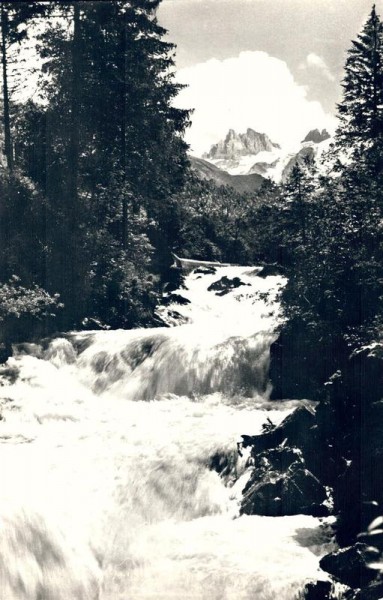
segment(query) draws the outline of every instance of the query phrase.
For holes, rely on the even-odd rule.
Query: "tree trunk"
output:
[[[4,130],[5,154],[9,171],[13,172],[13,155],[10,121],[9,96],[7,68],[7,45],[8,23],[8,17],[7,12],[3,4],[1,6],[1,38],[2,60],[3,90],[3,118]]]
[[[124,195],[122,203],[122,244],[123,250],[127,250],[128,227],[128,200],[125,194]]]
[[[126,117],[125,109],[126,97],[126,80],[127,62],[128,58],[127,53],[127,29],[126,15],[124,15],[124,24],[122,44],[122,50],[124,55],[123,62],[123,85],[121,91],[121,102],[122,112],[120,116],[121,120],[120,124],[121,130],[121,137],[120,158],[121,170],[123,174],[124,188],[124,193],[122,203],[122,237],[121,241],[123,250],[127,251],[128,225],[128,199],[126,195]]]
[[[80,54],[81,50],[80,11],[80,7],[78,2],[73,2],[73,34],[71,64],[72,70],[71,93],[71,110],[68,163],[68,182],[67,215],[70,241],[68,267],[69,271],[68,276],[68,297],[70,305],[67,307],[70,320],[75,319],[80,309],[80,272],[78,249],[79,241],[78,236],[79,230],[78,225],[79,209],[78,205],[79,201],[78,186],[79,160],[79,133],[80,115],[79,111],[80,105],[80,69],[81,61]]]
[[[72,48],[72,74],[71,123],[69,157],[69,164],[70,168],[69,177],[69,188],[70,216],[71,221],[75,225],[77,213],[78,197],[78,174],[79,152],[79,107],[80,97],[79,93],[80,77],[80,58],[79,54],[81,41],[80,26],[80,9],[78,3],[74,2],[74,28]]]

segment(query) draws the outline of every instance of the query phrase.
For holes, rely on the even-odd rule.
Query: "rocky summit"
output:
[[[278,184],[286,181],[295,165],[302,164],[307,158],[317,161],[328,148],[331,142],[331,137],[326,129],[313,129],[307,133],[306,137],[293,149],[282,148],[277,144],[271,141],[267,134],[257,132],[249,127],[245,133],[237,133],[231,128],[225,138],[212,146],[209,152],[204,154],[202,159],[192,159],[200,161],[198,167],[203,166],[204,178],[210,178],[216,180],[221,184],[231,185],[240,191],[251,191],[267,178]],[[214,165],[215,169],[214,174],[210,173]],[[256,181],[250,178],[259,177]]]
[[[279,145],[272,142],[266,134],[257,132],[250,128],[249,127],[245,133],[237,133],[231,128],[224,139],[213,145],[208,153],[204,155],[204,158],[209,159],[230,159],[247,155],[255,155],[263,151],[267,151],[268,152],[280,147]]]
[[[318,144],[329,139],[331,137],[327,130],[325,128],[321,131],[318,130],[320,129],[315,129],[310,131],[302,141],[302,143],[311,142]]]

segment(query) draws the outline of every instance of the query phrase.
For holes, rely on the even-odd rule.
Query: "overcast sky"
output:
[[[368,16],[373,3],[366,0],[163,0],[158,13],[158,20],[169,32],[168,39],[177,45],[176,61],[179,81],[190,86],[179,96],[178,105],[194,108],[193,124],[186,137],[195,154],[200,154],[224,136],[229,127],[242,132],[248,127],[267,133],[275,141],[291,147],[304,137],[310,128],[335,127],[335,104],[341,97],[340,83],[347,50]],[[377,12],[383,16],[383,0],[377,0]]]

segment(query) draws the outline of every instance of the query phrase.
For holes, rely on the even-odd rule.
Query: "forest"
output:
[[[241,195],[231,188],[200,180],[190,168],[183,134],[193,112],[174,108],[173,101],[180,88],[174,81],[174,47],[164,39],[166,34],[153,17],[158,1],[140,0],[133,2],[82,2],[2,3],[3,137],[1,241],[2,321],[29,315],[38,320],[56,314],[55,321],[47,319],[46,326],[58,329],[80,327],[84,318],[93,318],[114,328],[148,324],[171,262],[171,251],[186,257],[246,264],[278,263],[288,273],[290,282],[286,302],[289,312],[324,336],[359,344],[379,339],[381,279],[381,218],[382,88],[381,23],[375,11],[350,50],[345,68],[343,101],[338,108],[339,123],[335,141],[326,160],[326,176],[311,163],[297,165],[285,186],[266,183],[258,193]],[[43,62],[38,98],[16,103],[11,99],[18,46],[39,18],[47,25],[39,35],[38,46]]]
[[[82,329],[155,327],[161,324],[155,314],[163,288],[171,275],[172,253],[188,258],[246,265],[265,265],[289,278],[282,300],[286,322],[270,353],[274,398],[309,398],[320,402],[318,416],[322,442],[328,449],[321,477],[334,491],[338,543],[350,545],[383,510],[381,471],[383,464],[383,407],[381,399],[383,342],[383,25],[374,6],[358,37],[350,45],[344,70],[343,95],[338,108],[338,126],[334,141],[320,168],[309,160],[294,167],[288,181],[280,186],[268,180],[258,192],[241,194],[230,188],[200,179],[190,166],[184,134],[193,112],[176,108],[174,101],[181,87],[175,80],[173,46],[154,16],[161,0],[118,0],[111,2],[54,1],[50,2],[1,2],[2,115],[0,181],[0,283],[1,359],[9,358],[12,343],[30,341],[59,332]],[[14,82],[25,67],[19,51],[27,36],[35,36],[42,66],[37,97],[18,100]],[[355,592],[349,599],[382,597]]]

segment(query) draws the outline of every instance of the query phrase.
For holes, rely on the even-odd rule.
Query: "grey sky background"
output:
[[[325,114],[335,114],[335,106],[341,97],[340,83],[347,50],[368,16],[373,3],[366,0],[163,0],[158,12],[158,20],[169,32],[168,39],[177,45],[176,62],[181,74],[186,74],[180,79],[194,88],[184,100],[193,100],[203,108],[203,86],[193,82],[195,67],[214,59],[221,61],[239,56],[241,52],[262,52],[285,63],[295,82],[304,92],[306,100],[319,102]],[[259,80],[259,86],[263,85],[263,75],[256,70],[243,71],[243,77]],[[383,15],[383,0],[376,3],[377,12]],[[199,137],[194,131],[194,141]]]

